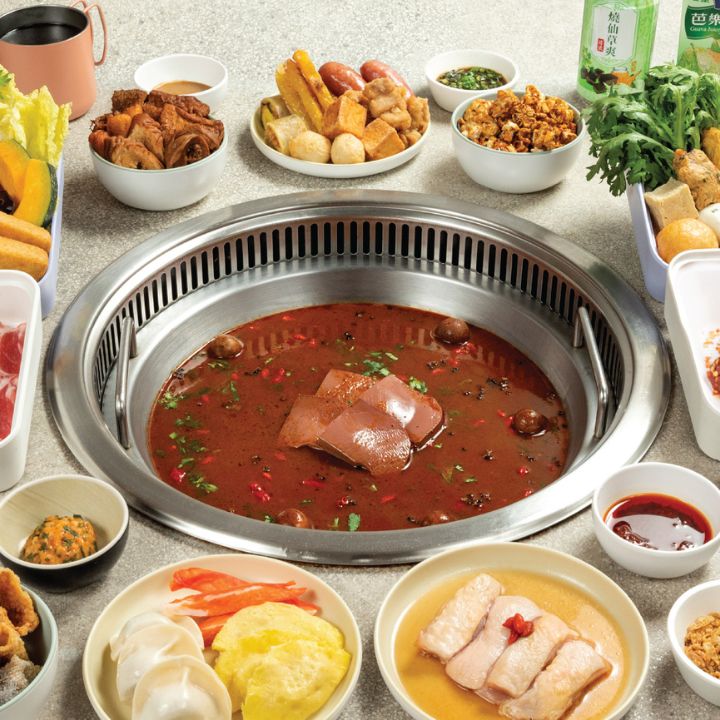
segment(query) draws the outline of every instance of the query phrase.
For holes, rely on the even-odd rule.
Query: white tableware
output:
[[[57,185],[57,198],[56,205],[49,229],[51,236],[48,267],[46,273],[38,282],[40,290],[41,310],[43,319],[51,312],[55,304],[61,237],[63,203],[64,183],[64,162],[61,157],[56,173]]]
[[[686,251],[675,257],[668,268],[666,293],[665,317],[694,431],[698,445],[703,452],[714,459],[720,460],[720,395],[714,394],[707,375],[707,361],[718,357],[715,347],[720,345],[720,334],[708,345],[709,334],[720,330],[720,305],[712,299],[717,295],[718,280],[720,276],[720,251],[711,249]]]
[[[22,484],[0,500],[0,559],[4,565],[11,568],[25,581],[38,588],[51,592],[67,592],[89,584],[106,575],[117,562],[124,551],[129,531],[129,511],[123,496],[108,482],[91,477],[71,474],[60,474]],[[21,552],[26,540],[39,524],[50,515],[65,516],[78,514],[93,524],[96,533],[97,551],[85,558],[58,564],[39,564],[20,559]]]
[[[678,598],[670,610],[667,622],[667,631],[673,656],[681,675],[692,690],[705,700],[720,707],[720,680],[697,667],[687,656],[684,651],[684,640],[688,627],[701,616],[720,611],[720,580],[715,580],[691,588]]]
[[[116,667],[111,658],[110,641],[129,619],[141,613],[160,609],[176,595],[168,589],[174,571],[182,568],[197,567],[235,575],[244,579],[270,583],[294,581],[310,591],[302,598],[321,606],[319,616],[335,625],[344,634],[346,650],[352,655],[350,666],[344,678],[325,705],[313,715],[312,720],[334,720],[340,716],[358,681],[362,660],[362,645],[358,626],[350,610],[342,599],[331,587],[309,572],[283,561],[257,556],[230,553],[193,558],[161,568],[141,578],[124,590],[107,605],[94,624],[87,639],[82,662],[83,681],[88,698],[100,720],[130,720],[130,706],[120,701],[115,685]]]
[[[391,693],[404,710],[417,720],[435,720],[412,700],[404,686],[396,665],[395,645],[400,624],[409,608],[421,597],[435,588],[473,572],[517,571],[543,575],[575,587],[594,599],[615,622],[629,649],[626,659],[627,678],[609,714],[603,720],[618,720],[628,712],[645,680],[649,664],[649,642],[644,622],[636,607],[622,589],[601,572],[586,563],[560,552],[533,545],[518,543],[472,543],[462,547],[445,552],[422,562],[405,574],[394,586],[386,597],[378,613],[374,634],[374,648],[380,672]]]
[[[516,153],[492,149],[481,145],[465,137],[458,128],[458,122],[472,102],[479,97],[493,101],[496,97],[496,91],[480,95],[476,94],[458,105],[451,118],[453,148],[460,165],[469,177],[477,183],[497,191],[518,194],[535,192],[549,188],[562,181],[576,162],[582,151],[582,143],[587,130],[578,110],[571,105],[576,117],[577,127],[577,138],[564,146],[550,151]]]
[[[469,97],[477,98],[487,95],[493,95],[500,90],[513,89],[519,80],[519,73],[517,65],[509,58],[501,54],[489,51],[477,49],[465,49],[446,52],[435,56],[428,61],[425,67],[425,76],[433,98],[436,103],[446,111],[453,112],[457,106]],[[505,77],[506,83],[498,87],[483,91],[467,90],[451,87],[442,83],[437,79],[442,73],[465,67],[482,67],[494,70]]]
[[[23,475],[25,467],[31,420],[42,344],[41,297],[40,288],[33,278],[23,272],[12,270],[0,270],[0,321],[7,325],[15,326],[21,323],[26,323],[25,335],[16,393],[12,423],[9,435],[0,440],[0,491],[7,490],[17,483]]]
[[[136,70],[134,77],[135,82],[138,87],[148,92],[167,82],[186,81],[202,83],[210,86],[209,89],[190,94],[208,105],[210,109],[211,114],[215,113],[227,93],[228,85],[228,73],[226,67],[219,61],[211,57],[194,54],[170,54],[147,61]]]
[[[628,185],[626,193],[628,200],[638,254],[645,284],[650,296],[660,302],[665,302],[666,281],[668,264],[659,256],[655,233],[651,218],[644,199],[644,187],[642,183]]]
[[[90,149],[93,166],[100,182],[116,199],[125,204],[142,210],[163,211],[178,209],[196,203],[211,192],[222,174],[227,160],[228,139],[226,134],[220,147],[205,158],[181,167],[155,170],[134,169],[120,166],[106,160]]]
[[[303,174],[322,178],[339,179],[359,178],[381,173],[391,170],[404,164],[416,156],[420,152],[430,130],[429,126],[418,142],[401,152],[383,159],[351,164],[320,163],[301,160],[285,155],[265,143],[259,108],[251,119],[250,126],[251,136],[255,145],[264,156],[276,164],[286,169]]]
[[[27,687],[8,702],[0,707],[0,720],[33,720],[47,710],[47,703],[54,686],[58,665],[58,631],[55,619],[45,602],[31,590],[24,588],[31,597],[40,620],[39,626],[25,638],[31,660],[42,666],[40,671]]]
[[[720,491],[711,481],[690,469],[666,463],[647,462],[626,466],[604,480],[595,491],[592,503],[593,523],[596,537],[607,554],[617,563],[628,570],[647,577],[658,578],[671,578],[685,575],[705,565],[720,547]],[[682,551],[668,551],[645,548],[623,539],[611,530],[605,521],[606,512],[619,501],[627,497],[645,493],[666,495],[678,498],[701,511],[709,521],[713,532],[713,538],[702,545]]]

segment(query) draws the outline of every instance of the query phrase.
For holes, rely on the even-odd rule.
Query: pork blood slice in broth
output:
[[[363,466],[374,476],[401,471],[407,464],[410,458],[411,444],[406,432],[395,419],[366,403],[360,399],[330,423],[318,440],[321,448],[350,464]]]

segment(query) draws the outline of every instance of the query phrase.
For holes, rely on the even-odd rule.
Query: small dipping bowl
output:
[[[435,56],[428,61],[425,67],[425,73],[427,82],[434,100],[440,107],[449,112],[453,112],[457,106],[470,97],[482,97],[487,94],[493,94],[501,90],[512,89],[516,84],[519,77],[518,67],[511,59],[498,53],[475,49],[449,51]],[[503,85],[486,90],[467,90],[448,86],[438,81],[438,77],[443,73],[466,67],[484,67],[495,71],[505,77],[507,82]]]
[[[642,576],[661,579],[679,577],[692,572],[707,564],[720,546],[720,490],[707,478],[689,469],[677,465],[655,462],[647,462],[626,466],[608,477],[595,491],[592,502],[592,511],[595,534],[600,544],[608,555],[621,566]],[[605,521],[605,513],[620,500],[639,494],[659,494],[674,497],[694,507],[705,515],[710,524],[713,537],[703,545],[685,550],[673,551],[650,549],[633,544],[615,534]]]
[[[720,579],[693,587],[678,598],[672,607],[668,616],[667,630],[673,656],[681,675],[692,690],[705,700],[720,707],[720,680],[702,670],[694,664],[684,652],[684,640],[688,627],[700,617],[715,612],[720,612]]]
[[[147,61],[136,70],[134,77],[136,85],[148,93],[163,83],[182,81],[196,82],[208,85],[210,89],[190,94],[208,105],[212,114],[217,110],[227,93],[228,85],[228,73],[226,68],[220,61],[207,56],[191,54],[171,54]]]
[[[491,101],[496,99],[497,90],[481,93],[475,93],[458,105],[451,118],[453,148],[459,163],[465,172],[474,182],[497,191],[516,194],[536,192],[552,187],[562,181],[576,163],[582,151],[586,127],[579,111],[568,102],[574,113],[577,126],[577,137],[562,147],[546,151],[519,153],[494,149],[478,144],[461,133],[458,127],[458,123],[472,102],[480,97]]]
[[[5,566],[11,568],[26,582],[35,587],[51,592],[64,592],[90,584],[106,574],[117,562],[126,544],[129,524],[128,507],[122,495],[108,483],[91,477],[76,475],[55,475],[24,484],[9,493],[0,503],[0,559]],[[98,551],[88,557],[63,564],[46,565],[29,562],[20,558],[21,551],[27,538],[46,517],[52,515],[65,516],[74,514],[81,515],[92,524],[96,531]]]
[[[30,660],[43,667],[27,687],[6,703],[0,706],[0,720],[33,720],[47,709],[47,702],[53,688],[58,666],[58,631],[56,622],[49,608],[37,594],[25,587],[32,599],[40,621],[39,626],[24,638]]]

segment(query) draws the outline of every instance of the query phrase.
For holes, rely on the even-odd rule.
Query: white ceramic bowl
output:
[[[39,627],[25,638],[28,654],[31,660],[42,665],[42,669],[30,684],[10,701],[0,706],[0,720],[33,720],[47,709],[47,702],[53,688],[58,666],[58,632],[55,620],[48,607],[40,597],[29,589],[24,588],[30,595],[34,602],[40,621]]]
[[[407,611],[421,596],[446,583],[473,572],[516,571],[545,576],[570,585],[594,599],[615,622],[617,628],[624,636],[628,650],[625,669],[626,679],[610,711],[602,720],[618,720],[628,712],[644,682],[648,671],[650,653],[647,632],[642,617],[633,603],[623,590],[605,575],[590,565],[564,553],[524,543],[472,543],[443,553],[422,562],[405,574],[394,586],[386,597],[378,613],[374,633],[374,644],[376,659],[384,681],[396,700],[409,715],[417,720],[435,720],[416,704],[406,690],[397,668],[395,650],[396,640],[400,624]]]
[[[189,81],[203,83],[211,87],[207,90],[191,94],[209,106],[210,112],[214,113],[226,95],[228,87],[228,73],[226,67],[219,61],[213,58],[201,55],[189,54],[171,54],[147,61],[136,70],[134,77],[135,82],[138,87],[149,92],[162,83],[177,81]]]
[[[498,53],[476,49],[466,49],[446,52],[435,56],[428,61],[425,67],[425,75],[434,101],[446,111],[453,112],[459,104],[470,97],[474,98],[496,93],[501,90],[514,88],[519,78],[519,72],[517,66],[510,58]],[[452,70],[472,66],[492,69],[504,76],[507,81],[504,85],[485,91],[467,90],[450,87],[436,80],[442,73]]]
[[[320,163],[297,159],[278,151],[271,147],[265,142],[259,108],[251,119],[250,126],[251,136],[255,145],[264,156],[276,164],[288,170],[311,176],[334,179],[344,179],[364,177],[386,172],[402,165],[414,158],[421,150],[430,131],[430,125],[418,142],[399,153],[382,159],[360,163],[346,164]]]
[[[496,99],[496,92],[480,95],[476,94],[461,103],[455,110],[451,118],[453,146],[459,163],[468,176],[477,183],[498,191],[517,194],[536,192],[553,186],[562,181],[581,155],[583,139],[587,131],[579,111],[572,105],[578,127],[578,137],[567,145],[550,151],[523,153],[515,153],[487,148],[465,137],[458,129],[458,122],[474,99],[482,97],[488,100]]]
[[[720,611],[720,579],[691,588],[678,598],[670,610],[667,623],[667,630],[673,656],[681,675],[693,691],[705,700],[720,707],[720,680],[701,670],[688,658],[684,651],[684,640],[687,629],[695,620],[701,616]]]
[[[195,203],[210,193],[223,172],[227,159],[228,138],[226,134],[219,148],[204,159],[182,167],[157,170],[144,170],[121,167],[106,160],[90,149],[93,165],[99,180],[109,193],[126,205],[143,210],[162,211],[178,209]]]
[[[119,559],[127,542],[129,523],[128,507],[121,493],[107,482],[92,477],[70,474],[63,474],[43,478],[23,484],[4,496],[0,502],[0,559],[4,565],[11,568],[25,581],[38,588],[51,592],[67,592],[89,584],[106,575]],[[51,515],[66,516],[80,514],[91,523],[96,531],[97,551],[85,558],[61,564],[43,565],[26,561],[19,556],[27,538],[44,519]]]
[[[115,684],[115,664],[110,658],[109,640],[129,618],[143,612],[161,609],[163,605],[176,596],[169,591],[169,582],[175,570],[186,567],[199,567],[235,575],[248,580],[271,582],[293,581],[309,590],[307,599],[321,607],[319,616],[334,624],[345,636],[345,647],[352,657],[348,671],[325,705],[312,716],[312,720],[336,720],[341,714],[357,684],[362,662],[362,643],[358,626],[348,606],[332,588],[310,572],[282,561],[258,556],[229,553],[194,558],[163,567],[141,578],[121,592],[104,609],[93,626],[87,639],[82,662],[83,681],[88,698],[100,720],[130,720],[130,707],[119,700]]]
[[[9,435],[0,440],[0,491],[5,491],[17,483],[24,473],[39,363],[42,348],[41,293],[38,284],[26,273],[13,270],[0,270],[0,321],[7,325],[27,324],[18,378],[13,417]]]
[[[681,466],[655,462],[646,462],[627,466],[609,476],[595,491],[592,502],[593,523],[596,537],[607,554],[617,563],[628,570],[647,577],[658,578],[671,578],[685,575],[705,565],[720,547],[720,490],[704,476]],[[604,520],[605,513],[621,499],[641,493],[657,493],[672,496],[684,501],[701,511],[709,521],[713,532],[713,538],[703,545],[683,551],[663,551],[640,547],[621,538],[612,531]]]

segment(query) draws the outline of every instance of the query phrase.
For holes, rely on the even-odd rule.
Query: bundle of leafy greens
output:
[[[68,131],[70,108],[69,104],[58,106],[45,86],[35,90],[26,95],[19,91],[15,83],[13,75],[0,66],[0,139],[10,139],[16,141],[27,150],[31,157],[45,161],[57,167],[61,155],[63,144]]]
[[[612,195],[621,195],[628,184],[643,182],[647,189],[654,189],[672,177],[672,163],[675,149],[691,150],[700,147],[702,132],[711,127],[720,127],[720,76],[712,73],[700,74],[680,66],[668,64],[651,68],[631,86],[615,85],[608,96],[597,100],[584,114],[591,139],[590,153],[598,160],[589,168],[588,181],[596,175],[608,183]]]

